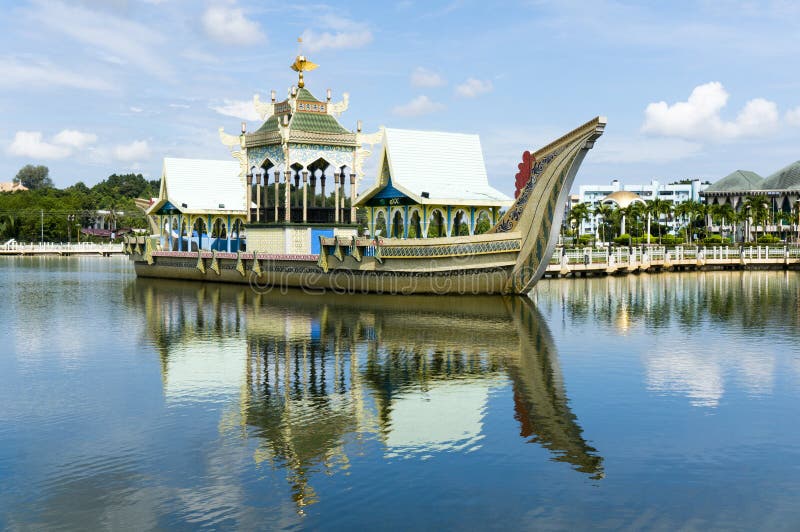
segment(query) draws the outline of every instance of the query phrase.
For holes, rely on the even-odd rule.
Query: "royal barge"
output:
[[[147,209],[154,235],[130,237],[124,242],[137,276],[249,284],[259,290],[295,288],[346,293],[434,294],[527,294],[543,275],[556,242],[566,198],[584,157],[604,131],[606,118],[596,117],[540,149],[523,154],[515,182],[515,198],[509,198],[488,185],[478,136],[381,128],[374,134],[362,134],[360,121],[354,133],[341,126],[336,118],[347,108],[349,98],[333,103],[329,89],[326,100],[318,100],[304,87],[303,72],[317,67],[301,55],[291,67],[300,73],[299,83],[290,89],[286,100],[262,103],[257,95],[253,103],[265,121],[259,129],[249,134],[243,122],[241,136],[228,135],[220,128],[220,137],[237,162],[165,159],[160,192]],[[363,164],[376,144],[382,145],[374,184],[359,195],[357,186],[364,175]],[[325,193],[326,178],[333,178],[333,192]],[[349,195],[344,191],[349,176]]]

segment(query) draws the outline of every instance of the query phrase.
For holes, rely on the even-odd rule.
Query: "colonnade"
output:
[[[381,225],[385,227],[380,236],[386,237],[409,238],[427,238],[459,236],[461,226],[466,224],[468,236],[476,234],[479,221],[484,217],[488,222],[490,227],[496,223],[499,215],[499,207],[407,205],[392,207],[367,206],[367,223],[370,236],[374,238]],[[439,234],[431,234],[432,224],[437,228]]]
[[[327,176],[322,170],[292,169],[285,171],[274,168],[268,169],[252,167],[247,176],[247,196],[255,205],[255,214],[249,209],[247,222],[312,222],[331,221],[335,223],[354,223],[356,215],[355,203],[357,195],[356,174],[344,172],[344,168],[332,174],[334,198],[333,220],[322,220],[312,215],[311,211],[325,208]],[[349,198],[350,202],[349,217],[347,216],[345,184],[349,176]],[[266,197],[269,184],[274,185],[274,199]],[[321,205],[317,205],[317,185],[318,181],[320,185],[320,194],[323,198]],[[281,198],[281,185],[283,185],[283,197]]]
[[[162,249],[181,251],[192,251],[191,246],[194,238],[193,233],[197,225],[197,249],[215,249],[219,251],[234,252],[241,249],[246,218],[241,215],[233,215],[191,214],[176,213],[172,214],[159,215],[160,241]]]

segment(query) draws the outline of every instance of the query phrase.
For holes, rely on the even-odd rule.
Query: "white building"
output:
[[[615,179],[608,185],[580,185],[578,195],[578,203],[587,203],[593,209],[602,203],[605,198],[614,192],[625,191],[634,193],[646,201],[650,201],[656,198],[673,203],[675,205],[689,200],[700,201],[700,192],[708,187],[708,183],[703,183],[698,179],[693,179],[688,182],[663,184],[657,180],[653,180],[648,184],[623,185],[619,180]],[[593,216],[590,220],[581,224],[581,234],[596,234],[599,229],[599,217]],[[677,222],[662,220],[662,223],[668,223],[673,231]]]

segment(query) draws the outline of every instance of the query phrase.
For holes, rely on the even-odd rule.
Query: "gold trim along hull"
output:
[[[544,273],[555,245],[563,215],[563,206],[582,160],[602,133],[606,122],[598,117],[530,155],[524,170],[527,181],[518,191],[517,199],[497,224],[487,234],[452,238],[370,240],[366,239],[320,238],[320,255],[279,255],[256,252],[237,253],[157,251],[151,238],[127,241],[125,247],[133,260],[137,276],[217,282],[242,283],[264,291],[289,288],[346,293],[434,294],[527,294]]]

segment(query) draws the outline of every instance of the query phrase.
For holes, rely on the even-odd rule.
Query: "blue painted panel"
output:
[[[319,239],[320,235],[327,238],[332,238],[334,235],[334,231],[332,228],[320,229],[316,229],[312,228],[311,235],[311,254],[319,254],[321,251]]]
[[[392,198],[405,197],[405,194],[404,194],[394,187],[390,178],[385,186],[378,192],[372,197],[378,199],[387,198]]]
[[[180,211],[172,204],[168,201],[160,208],[156,213],[157,214],[170,214],[179,213]]]

